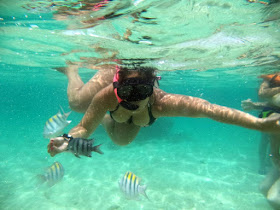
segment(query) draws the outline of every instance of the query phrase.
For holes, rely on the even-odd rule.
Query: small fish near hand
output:
[[[37,176],[39,179],[40,184],[47,183],[49,187],[51,187],[60,181],[61,181],[64,175],[64,169],[62,165],[58,162],[54,162],[51,166],[47,168],[44,174],[37,175]]]
[[[100,150],[100,146],[103,144],[96,145],[98,146],[93,146],[94,140],[95,139],[91,139],[75,138],[71,138],[68,144],[67,150],[73,153],[76,157],[80,158],[79,154],[80,155],[86,156],[88,157],[92,157],[91,154],[92,151],[101,154],[105,154]]]
[[[146,195],[145,191],[147,187],[146,185],[141,186],[140,183],[141,179],[131,172],[126,172],[126,173],[119,182],[119,186],[121,190],[125,195],[128,199],[132,199],[139,200],[139,194],[142,194],[149,200],[148,196]]]
[[[61,114],[60,109],[57,114],[53,116],[49,119],[47,121],[45,124],[44,128],[44,132],[43,134],[44,138],[51,138],[56,137],[62,134],[65,127],[67,127],[71,122],[72,121],[67,121],[67,119],[71,112],[65,113],[61,106],[62,113]]]

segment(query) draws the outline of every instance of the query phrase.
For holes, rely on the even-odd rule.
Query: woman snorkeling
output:
[[[88,83],[84,84],[79,76],[77,65],[71,65],[67,68],[61,70],[68,76],[68,97],[70,106],[74,111],[85,112],[84,116],[78,125],[69,131],[69,135],[75,137],[88,138],[101,123],[113,142],[119,145],[126,145],[132,142],[142,127],[151,125],[157,118],[164,117],[194,117],[209,118],[224,123],[236,125],[265,132],[280,132],[279,118],[258,118],[244,112],[234,109],[210,103],[203,99],[190,96],[168,93],[158,88],[158,82],[159,78],[156,75],[156,69],[151,67],[135,66],[130,68],[120,65],[116,67],[107,69],[100,70]],[[48,151],[52,157],[66,150],[69,138],[64,136],[51,139],[48,147]],[[109,110],[110,114],[106,114]]]

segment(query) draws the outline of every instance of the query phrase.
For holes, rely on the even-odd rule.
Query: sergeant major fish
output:
[[[44,174],[37,175],[40,180],[40,184],[42,184],[46,182],[50,187],[54,185],[60,181],[61,181],[64,175],[64,169],[62,165],[58,162],[54,162],[51,166],[47,168]]]
[[[94,140],[95,139],[89,139],[91,140],[80,138],[72,138],[69,142],[67,148],[67,150],[73,153],[76,157],[80,158],[79,154],[80,155],[86,156],[88,157],[92,157],[91,154],[92,151],[96,152],[100,154],[104,154],[103,153],[100,149],[101,144],[97,145],[98,146],[93,146]]]
[[[145,191],[147,187],[146,185],[141,186],[140,183],[141,179],[131,172],[126,172],[126,173],[119,182],[119,186],[121,190],[125,195],[128,199],[134,199],[138,200],[139,198],[139,194],[142,194],[149,200],[148,196],[146,195]]]
[[[45,123],[43,136],[45,137],[43,138],[51,138],[56,137],[62,134],[65,127],[69,125],[71,122],[72,121],[67,121],[67,119],[71,112],[65,113],[61,107],[62,112],[61,114],[60,109],[57,114],[53,116]]]

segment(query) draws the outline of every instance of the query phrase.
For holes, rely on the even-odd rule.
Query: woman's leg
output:
[[[273,167],[269,174],[267,175],[265,179],[262,183],[260,187],[260,188],[262,192],[266,197],[270,204],[277,209],[280,208],[280,160],[279,149],[280,147],[279,134],[270,134],[269,137],[270,143],[271,159],[273,163]]]
[[[102,124],[104,127],[109,136],[112,140],[115,143],[119,145],[126,145],[130,143],[134,140],[138,133],[140,129],[140,126],[137,126],[133,124],[122,123],[118,123],[113,120],[107,113],[103,120]]]
[[[275,176],[277,176],[276,180],[272,185],[268,191],[267,195],[267,199],[273,208],[278,209],[280,209],[280,154],[279,156],[280,140],[279,142],[280,137],[279,134],[271,134],[270,140],[271,152],[271,158],[274,166]]]
[[[270,137],[270,144],[271,158],[274,165],[279,171],[280,169],[280,156],[279,152],[280,146],[280,135],[278,134],[271,134]]]
[[[259,145],[259,174],[264,175],[266,174],[266,168],[267,158],[269,157],[268,154],[269,137],[269,135],[265,133],[262,133]]]
[[[267,199],[272,206],[276,209],[280,209],[280,176],[279,178],[272,186],[269,190],[267,194]]]
[[[95,94],[107,86],[112,83],[114,74],[116,73],[115,65],[106,66],[106,69],[101,66],[96,67],[96,69],[102,69],[95,74],[86,84],[82,81],[78,73],[79,66],[72,63],[68,67],[64,68],[57,68],[57,70],[63,73],[67,76],[68,80],[68,84],[67,93],[70,106],[72,110],[79,112],[85,112],[92,100]]]
[[[274,167],[273,167],[266,176],[265,178],[260,185],[260,190],[262,194],[266,197],[267,197],[268,191],[269,191],[271,187],[279,177],[279,171]]]

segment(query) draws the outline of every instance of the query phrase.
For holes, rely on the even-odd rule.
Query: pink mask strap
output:
[[[114,74],[113,82],[118,82],[119,78],[119,74],[120,68],[117,64],[116,67],[116,69],[117,71],[115,75]],[[119,103],[123,101],[118,95],[117,92],[117,88],[114,88],[114,92]]]
[[[113,82],[118,82],[119,78],[119,74],[120,68],[117,64],[116,67],[116,69],[117,71],[115,75],[114,74]]]

